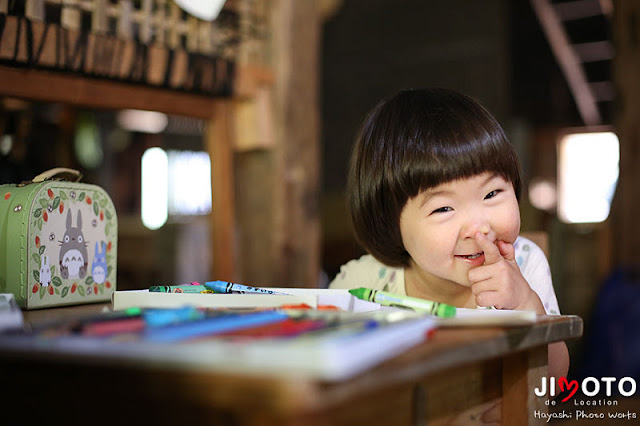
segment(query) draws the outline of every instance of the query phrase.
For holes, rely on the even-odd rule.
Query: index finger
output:
[[[484,264],[488,265],[496,263],[503,259],[503,258],[498,247],[492,242],[481,232],[477,232],[475,237],[478,244],[484,253]]]

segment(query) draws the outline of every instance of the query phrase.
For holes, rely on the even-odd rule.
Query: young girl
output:
[[[518,236],[520,229],[519,199],[522,185],[519,162],[514,149],[494,117],[474,99],[447,89],[404,90],[378,104],[366,117],[353,149],[347,191],[350,214],[358,242],[370,253],[346,264],[330,284],[330,288],[355,288],[363,286],[405,295],[433,300],[464,308],[491,307],[502,309],[534,310],[539,314],[560,314],[548,263],[543,251],[531,241]],[[549,376],[557,377],[566,376],[570,359],[564,342],[549,344]]]

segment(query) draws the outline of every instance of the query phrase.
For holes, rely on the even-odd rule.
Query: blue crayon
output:
[[[206,288],[213,290],[216,293],[236,293],[240,294],[249,293],[265,294],[278,295],[288,295],[290,294],[275,291],[264,288],[250,286],[222,281],[209,281],[204,284]]]
[[[217,316],[191,321],[181,322],[163,327],[150,327],[145,331],[144,338],[149,341],[158,342],[176,342],[218,334],[235,330],[239,330],[257,326],[264,325],[286,320],[288,316],[287,314],[275,311],[263,311],[259,312],[244,314],[229,314]]]
[[[143,311],[142,315],[147,326],[154,327],[158,327],[181,322],[203,319],[205,315],[204,311],[198,309],[190,306],[171,309],[159,308],[150,308]]]

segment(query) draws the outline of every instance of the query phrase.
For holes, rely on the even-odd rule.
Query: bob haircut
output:
[[[400,230],[400,215],[407,201],[423,191],[442,184],[488,172],[495,173],[511,183],[519,201],[521,190],[521,170],[516,152],[495,117],[478,102],[470,97],[448,89],[423,89],[419,90],[404,90],[382,101],[370,111],[363,123],[354,145],[350,163],[347,192],[350,216],[358,242],[377,259],[388,266],[408,266],[410,257],[403,245]]]

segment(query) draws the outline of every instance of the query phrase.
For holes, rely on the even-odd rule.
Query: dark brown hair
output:
[[[441,184],[491,171],[512,183],[518,200],[521,192],[521,171],[516,152],[496,120],[479,102],[470,97],[448,89],[403,90],[382,101],[370,111],[363,123],[354,145],[350,164],[347,193],[349,209],[356,236],[360,244],[378,260],[390,266],[407,266],[410,258],[402,242],[399,223],[400,214],[407,201],[425,190]]]

